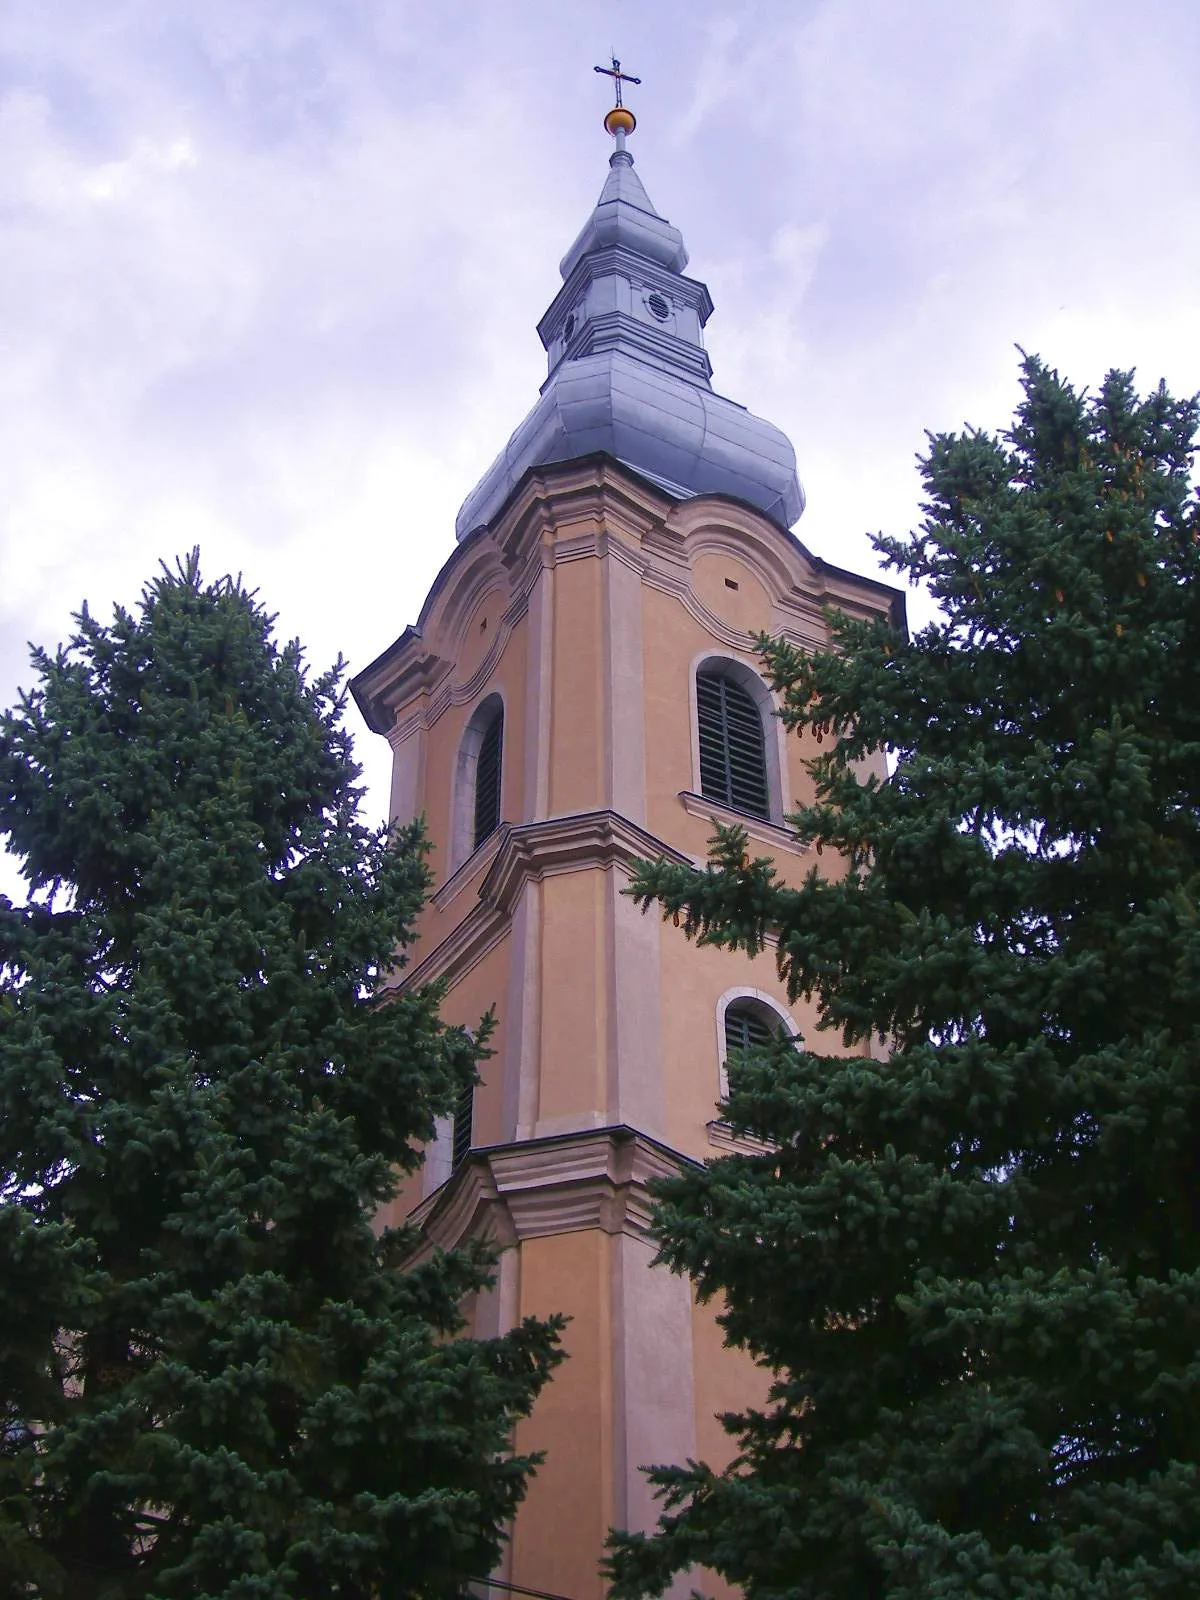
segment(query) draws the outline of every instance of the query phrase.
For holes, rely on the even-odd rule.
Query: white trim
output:
[[[457,871],[474,853],[473,831],[477,767],[483,739],[497,713],[503,718],[506,710],[503,696],[499,690],[492,690],[474,709],[463,732],[456,759],[450,822],[448,855],[451,875]],[[501,736],[500,769],[500,815],[503,820],[506,761],[505,738],[508,730],[506,725]]]
[[[719,1101],[724,1101],[728,1093],[728,1082],[726,1066],[727,1053],[725,1031],[725,1019],[727,1008],[737,1000],[750,1000],[770,1011],[780,1019],[792,1036],[799,1037],[800,1030],[795,1020],[784,1006],[772,995],[751,986],[734,986],[723,993],[718,1000],[715,1014],[717,1041]]]
[[[662,855],[681,864],[691,861],[674,847],[606,808],[522,825],[501,824],[499,845],[478,889],[478,898],[447,935],[414,966],[403,968],[402,983],[413,988],[443,976],[456,983],[512,931],[511,919],[524,891],[549,875],[595,868],[616,869],[630,879],[638,862]],[[473,871],[466,880],[475,883]]]
[[[607,1233],[649,1238],[654,1208],[646,1184],[698,1163],[643,1133],[625,1126],[608,1126],[516,1143],[476,1147],[442,1187],[428,1195],[406,1219],[422,1232],[412,1262],[425,1259],[437,1249],[452,1249],[471,1236],[491,1239],[499,1249],[520,1240],[598,1228]]]
[[[723,1120],[716,1119],[708,1121],[706,1127],[710,1144],[720,1151],[753,1155],[771,1153],[779,1148],[776,1144],[744,1132],[735,1133],[731,1125]]]
[[[748,836],[767,844],[775,851],[785,850],[797,854],[809,852],[812,847],[808,842],[798,839],[790,828],[735,809],[698,793],[684,790],[676,796],[687,814],[709,821],[714,826],[736,824],[744,829]],[[702,856],[696,864],[702,866],[705,860]]]
[[[423,1198],[430,1196],[448,1180],[452,1172],[453,1113],[448,1113],[435,1119],[435,1134],[433,1140],[425,1147],[421,1189]]]
[[[715,649],[710,646],[694,655],[689,668],[688,686],[692,767],[692,792],[702,796],[698,724],[697,677],[699,671],[711,665],[725,669],[730,677],[749,692],[757,705],[763,722],[764,756],[768,793],[769,817],[762,820],[781,828],[786,812],[792,808],[792,802],[784,796],[784,778],[787,772],[786,728],[777,714],[779,701],[752,662],[727,650]]]

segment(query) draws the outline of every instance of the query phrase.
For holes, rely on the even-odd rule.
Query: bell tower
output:
[[[447,1122],[394,1212],[422,1223],[429,1249],[483,1234],[502,1250],[494,1291],[471,1310],[478,1333],[496,1332],[528,1314],[568,1313],[568,1357],[520,1430],[519,1448],[545,1451],[497,1577],[510,1587],[601,1600],[600,1556],[608,1527],[651,1528],[658,1514],[640,1467],[697,1456],[720,1466],[731,1452],[715,1414],[760,1401],[767,1379],[741,1352],[725,1350],[713,1307],[694,1304],[688,1282],[652,1265],[647,1182],[737,1146],[719,1114],[726,1052],[781,1027],[804,1032],[814,1019],[788,1004],[772,961],[696,947],[624,896],[636,860],[665,854],[700,862],[715,821],[742,823],[756,852],[773,854],[784,877],[798,882],[813,864],[786,830],[784,815],[812,792],[800,742],[784,738],[752,642],[760,629],[812,649],[827,642],[826,607],[857,615],[900,614],[898,592],[820,561],[789,530],[805,508],[791,444],[779,430],[714,391],[702,332],[713,307],[705,284],[687,276],[682,235],[653,208],[626,147],[635,117],[619,100],[604,123],[615,143],[600,198],[561,264],[562,285],[538,326],[549,364],[539,399],[460,509],[456,544],[414,624],[352,683],[366,722],[393,747],[392,817],[426,816],[438,880],[405,981],[444,980],[446,1019],[471,1025],[491,1007],[498,1023],[480,1085]]]

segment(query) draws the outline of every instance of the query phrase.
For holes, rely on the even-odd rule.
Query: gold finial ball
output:
[[[617,106],[610,110],[604,118],[604,128],[611,135],[615,136],[619,131],[628,134],[633,132],[636,127],[636,119],[631,111],[623,106]]]

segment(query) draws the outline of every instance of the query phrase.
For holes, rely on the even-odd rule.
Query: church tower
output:
[[[426,816],[438,881],[405,982],[445,981],[444,1017],[468,1025],[495,1009],[494,1054],[393,1210],[422,1224],[431,1249],[483,1234],[502,1250],[495,1289],[471,1309],[477,1332],[496,1333],[525,1315],[567,1312],[566,1361],[519,1432],[519,1448],[545,1451],[498,1575],[507,1585],[585,1600],[604,1594],[597,1568],[608,1527],[651,1528],[658,1515],[640,1467],[698,1456],[719,1467],[731,1452],[715,1414],[761,1400],[766,1379],[741,1353],[724,1350],[714,1308],[695,1305],[688,1282],[650,1264],[648,1181],[737,1146],[718,1113],[727,1050],[779,1027],[805,1032],[812,1016],[788,1005],[772,961],[698,948],[622,894],[638,857],[703,860],[714,821],[742,823],[756,852],[774,855],[782,877],[798,883],[812,863],[784,827],[785,814],[812,793],[800,741],[784,737],[752,643],[760,629],[812,649],[827,642],[826,607],[856,615],[899,614],[900,594],[816,559],[789,530],[805,508],[791,445],[779,430],[714,391],[702,332],[713,307],[705,284],[687,275],[683,237],[651,204],[626,145],[635,118],[619,101],[604,123],[616,143],[598,202],[561,263],[562,285],[537,327],[549,361],[541,396],[460,509],[456,544],[414,624],[353,682],[364,718],[393,747],[392,817]]]

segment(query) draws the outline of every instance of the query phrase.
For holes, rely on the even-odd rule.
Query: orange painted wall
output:
[[[722,1470],[737,1452],[737,1440],[721,1427],[718,1415],[739,1412],[765,1403],[771,1375],[757,1365],[745,1351],[725,1348],[724,1333],[717,1320],[722,1308],[719,1299],[702,1304],[693,1301],[692,1320],[695,1365],[698,1378],[695,1420],[698,1457],[717,1470]]]
[[[521,1314],[541,1316],[561,1310],[573,1318],[563,1339],[569,1357],[540,1398],[531,1418],[517,1427],[516,1448],[545,1450],[546,1460],[532,1484],[517,1522],[513,1543],[513,1568],[523,1583],[577,1600],[599,1600],[604,1591],[595,1564],[613,1517],[612,1328],[610,1241],[601,1231],[591,1230],[527,1240],[521,1248]]]
[[[487,1011],[495,1013],[495,1027],[490,1040],[491,1057],[480,1064],[480,1083],[475,1092],[473,1131],[473,1144],[480,1145],[499,1143],[503,1136],[501,1126],[501,1074],[505,1060],[509,1019],[507,1006],[511,949],[510,940],[506,937],[451,988],[441,1008],[441,1014],[445,1022],[474,1029]]]
[[[606,987],[605,926],[605,873],[589,871],[547,877],[542,886],[541,1080],[538,1113],[539,1123],[602,1112],[606,1103],[605,1065],[609,1022]]]
[[[700,654],[728,655],[755,667],[751,631],[819,630],[819,599],[797,604],[808,560],[766,524],[746,529],[749,512],[717,503],[674,507],[642,485],[643,524],[618,496],[610,519],[579,463],[560,521],[536,523],[529,550],[517,555],[519,515],[497,530],[491,568],[465,547],[458,558],[474,587],[458,596],[452,572],[425,621],[422,642],[437,659],[419,690],[432,719],[423,731],[425,780],[420,800],[434,841],[438,891],[424,913],[414,963],[428,958],[465,922],[486,912],[479,894],[504,841],[489,841],[451,876],[455,768],[467,722],[482,699],[498,689],[505,701],[502,815],[511,824],[534,820],[538,755],[547,770],[543,816],[560,817],[609,807],[614,790],[644,761],[645,784],[633,819],[672,848],[702,860],[713,825],[703,806],[679,798],[700,788],[693,755],[692,675]],[[614,1105],[645,1104],[627,1095],[628,1033],[616,1027],[618,973],[632,989],[648,972],[660,1047],[650,1070],[660,1073],[663,1124],[640,1132],[693,1159],[709,1159],[721,1150],[710,1134],[719,1096],[718,1001],[731,988],[766,993],[812,1039],[816,1018],[810,1005],[789,1006],[770,950],[756,958],[695,946],[668,924],[645,947],[613,909],[620,866],[557,868],[535,862],[515,901],[531,932],[505,936],[467,971],[455,966],[442,1015],[470,1026],[492,1005],[500,1022],[475,1100],[474,1145],[500,1143],[515,1099],[514,1007],[525,1006],[524,1038],[536,1037],[537,1081],[524,1111],[541,1137],[595,1128],[615,1121]],[[643,1238],[588,1229],[523,1239],[505,1263],[513,1312],[572,1316],[564,1341],[570,1356],[517,1432],[517,1447],[548,1453],[515,1524],[510,1580],[579,1600],[602,1600],[598,1562],[607,1528],[633,1499],[625,1473],[614,1374],[653,1370],[620,1332],[615,1304],[629,1285],[657,1288],[657,1279],[635,1276],[627,1264],[651,1254]],[[680,1403],[700,1457],[719,1467],[734,1448],[714,1414],[762,1403],[768,1379],[743,1353],[725,1350],[714,1307],[690,1305],[680,1285],[681,1360],[691,1361],[691,1387]],[[752,853],[773,855],[784,882],[800,883],[816,859],[767,824],[749,841]],[[788,735],[780,779],[785,807],[813,798],[804,758],[817,750]],[[615,669],[610,626],[637,643],[641,704],[620,704],[632,676],[628,657]],[[607,732],[645,724],[635,762],[609,760]],[[524,569],[528,608],[506,632],[505,612],[522,604],[511,585]],[[529,686],[529,653],[549,662],[549,682]],[[420,1179],[406,1185],[396,1217],[423,1198]],[[745,536],[745,559],[713,545]],[[630,558],[614,584],[614,540]],[[538,696],[548,751],[536,752]],[[629,1293],[628,1305],[652,1306],[654,1295]],[[631,599],[637,616],[613,611]],[[634,568],[659,563],[643,580]]]
[[[569,814],[603,805],[604,742],[603,737],[603,645],[600,632],[601,563],[596,558],[571,560],[554,568],[554,643],[552,697],[550,814]]]

